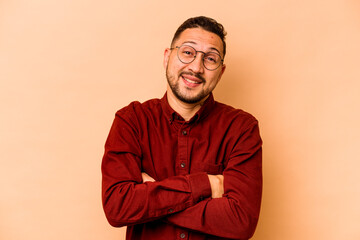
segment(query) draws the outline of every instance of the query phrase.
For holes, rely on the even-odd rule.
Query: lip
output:
[[[181,77],[186,86],[193,88],[198,86],[204,82],[200,79],[196,77],[191,75],[187,75],[183,74],[182,76],[181,74]]]

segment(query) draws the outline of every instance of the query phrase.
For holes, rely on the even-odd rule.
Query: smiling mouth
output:
[[[187,85],[191,87],[199,86],[200,84],[205,83],[205,79],[202,76],[191,73],[185,72],[181,74],[181,77],[186,84]]]
[[[198,84],[203,83],[201,81],[197,81],[191,80],[183,76],[182,77],[183,79],[188,82],[192,84]]]

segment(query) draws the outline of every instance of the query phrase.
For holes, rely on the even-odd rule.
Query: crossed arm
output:
[[[233,239],[247,239],[251,237],[256,227],[260,209],[262,183],[261,164],[261,141],[258,131],[257,122],[248,127],[240,136],[229,157],[226,167],[221,175],[209,175],[204,172],[192,173],[188,175],[173,176],[156,182],[150,175],[141,172],[142,164],[140,147],[128,144],[132,137],[132,133],[124,134],[125,128],[117,129],[118,123],[110,132],[102,165],[103,181],[103,205],[106,216],[110,224],[117,227],[142,223],[162,219],[174,225],[206,234]]]
[[[221,198],[224,193],[224,186],[223,182],[224,180],[224,176],[222,175],[209,175],[208,173],[208,177],[211,188],[211,197],[214,198]],[[145,172],[142,172],[142,179],[143,183],[148,182],[155,182],[155,180]]]
[[[226,157],[223,161],[225,169],[218,175],[208,175],[205,168],[201,171],[193,171],[185,175],[180,174],[161,179],[154,180],[151,176],[152,172],[143,173],[144,165],[144,147],[140,141],[139,134],[139,128],[135,113],[127,108],[121,112],[117,114],[105,145],[105,152],[102,164],[102,197],[105,214],[110,224],[116,227],[127,226],[159,220],[164,221],[176,226],[200,233],[231,239],[247,239],[251,237],[255,230],[259,215],[262,189],[262,152],[261,148],[262,143],[257,122],[254,118],[242,118],[238,121],[232,120],[231,137],[231,142],[224,143],[223,146],[228,146]]]
[[[155,182],[149,175],[141,172],[138,164],[134,164],[134,158],[127,154],[127,160],[118,161],[111,156],[103,165],[103,204],[106,215],[110,224],[116,227],[143,223],[160,219],[180,227],[206,234],[232,239],[248,239],[253,235],[257,222],[260,208],[261,192],[261,149],[251,159],[240,164],[238,161],[230,161],[223,175],[208,175],[204,173],[195,173],[184,176],[175,176]],[[208,187],[203,184],[208,184],[212,192],[207,192],[204,200],[200,196]],[[118,175],[121,170],[122,174]]]

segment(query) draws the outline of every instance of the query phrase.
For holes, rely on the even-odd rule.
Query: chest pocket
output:
[[[191,173],[201,172],[205,172],[212,175],[222,174],[224,169],[224,165],[221,163],[222,164],[204,163],[194,165],[191,169]]]

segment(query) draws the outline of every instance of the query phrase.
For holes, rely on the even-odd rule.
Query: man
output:
[[[102,164],[103,184],[103,205],[107,219],[111,225],[116,227],[127,226],[126,239],[188,239],[192,240],[205,239],[248,239],[253,235],[259,216],[262,186],[261,140],[257,120],[248,113],[214,101],[212,92],[225,70],[224,58],[226,50],[224,27],[212,19],[205,17],[196,17],[189,19],[182,24],[174,35],[170,48],[166,49],[164,55],[164,65],[168,82],[165,96],[161,99],[153,99],[144,103],[134,102],[117,112],[105,146],[105,152]]]

